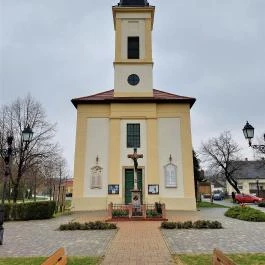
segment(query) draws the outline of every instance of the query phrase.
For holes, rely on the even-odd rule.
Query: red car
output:
[[[245,194],[236,194],[235,197],[235,201],[238,203],[258,203],[263,201],[264,199],[253,195]]]

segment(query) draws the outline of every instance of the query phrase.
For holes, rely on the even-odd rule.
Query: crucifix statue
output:
[[[131,158],[133,160],[134,164],[134,190],[136,191],[138,190],[137,181],[137,177],[138,161],[136,161],[140,158],[143,158],[143,154],[137,154],[137,148],[134,148],[134,152],[133,154],[129,154],[128,157],[129,158]]]

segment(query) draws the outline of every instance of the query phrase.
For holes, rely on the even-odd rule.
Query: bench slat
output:
[[[59,248],[58,250],[54,252],[51,256],[46,259],[41,265],[53,265],[58,264],[58,261],[59,261],[64,257],[66,257],[65,254],[64,248]],[[59,263],[60,264],[62,265],[65,264],[67,263]]]
[[[67,263],[67,256],[63,256],[61,260],[60,261],[55,264],[57,265],[66,265]]]
[[[213,260],[213,265],[236,265],[236,263],[235,263],[220,250],[216,248],[215,248],[213,252],[213,257],[212,262]]]

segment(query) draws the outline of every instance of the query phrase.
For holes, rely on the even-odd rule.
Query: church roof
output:
[[[119,1],[118,6],[124,7],[128,6],[130,7],[131,5],[131,7],[135,6],[139,7],[138,6],[142,7],[140,6],[149,6],[149,4],[147,0],[120,0],[120,3]]]
[[[197,99],[194,98],[182,96],[181,96],[166,92],[154,89],[153,90],[153,97],[114,97],[114,90],[111,90],[92,95],[89,96],[72,99],[71,101],[76,108],[78,104],[94,104],[115,103],[181,103],[189,103],[191,108]]]

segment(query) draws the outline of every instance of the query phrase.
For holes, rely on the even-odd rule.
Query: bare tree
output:
[[[56,186],[58,171],[59,160],[56,154],[44,160],[40,168],[41,174],[44,177],[48,195],[49,195],[51,201],[54,197],[54,191],[56,187]]]
[[[55,153],[58,153],[58,145],[52,141],[55,134],[55,124],[50,124],[46,119],[45,111],[39,102],[36,101],[29,95],[22,99],[19,98],[9,105],[2,106],[0,110],[0,148],[4,148],[6,136],[11,134],[14,138],[14,146],[17,151],[13,156],[11,163],[12,167],[12,173],[10,177],[13,190],[13,201],[16,202],[18,197],[19,186],[22,178],[29,170],[35,166],[37,166],[45,159]],[[22,139],[22,132],[28,125],[31,127],[34,133],[33,138],[30,144],[24,143]]]
[[[198,201],[198,183],[200,182],[204,182],[207,180],[204,177],[203,170],[201,170],[200,165],[200,160],[198,158],[197,154],[193,149],[193,165],[194,175],[194,179],[195,193],[196,201]]]
[[[239,170],[239,166],[237,163],[233,163],[233,161],[238,160],[238,156],[240,149],[237,143],[233,140],[230,132],[226,131],[218,137],[211,138],[211,139],[201,145],[200,153],[203,157],[203,161],[206,162],[210,169],[215,171],[215,172],[223,174],[231,186],[235,189],[237,193],[241,193],[237,186],[238,184],[235,178],[235,173]]]

